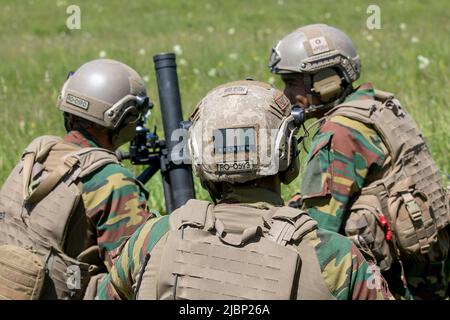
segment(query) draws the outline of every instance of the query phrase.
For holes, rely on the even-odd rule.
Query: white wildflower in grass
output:
[[[207,30],[209,33],[213,33],[215,29],[214,28],[213,26],[209,26],[208,25]]]
[[[20,131],[24,132],[25,130],[25,122],[24,120],[20,120],[19,123],[19,125]]]
[[[426,69],[429,65],[430,64],[430,60],[426,57],[418,54],[417,59],[419,63],[418,67],[422,70]]]
[[[8,91],[8,86],[7,88],[5,80],[2,76],[0,79],[0,81],[3,93],[5,93],[5,95]]]
[[[273,85],[275,82],[275,78],[272,76],[270,76],[268,80],[268,83]]]
[[[215,68],[213,68],[208,71],[208,76],[211,77],[216,77],[217,75],[217,69]]]
[[[404,22],[399,25],[401,31],[406,31],[407,27],[406,22],[405,24]]]
[[[278,0],[277,3],[277,4],[281,6],[284,5],[284,0]]]
[[[325,20],[326,19],[330,19],[331,17],[331,13],[330,12],[326,12],[324,15]]]
[[[233,60],[237,60],[238,58],[238,54],[236,53],[231,53],[228,55],[229,59]]]
[[[144,82],[149,82],[149,76],[147,75],[143,77]]]
[[[139,55],[141,55],[141,56],[145,55],[146,51],[144,48],[142,48],[138,51]]]
[[[369,33],[366,37],[367,42],[368,41],[372,41],[373,40],[373,36],[370,34]]]
[[[59,7],[64,6],[66,5],[66,1],[64,0],[57,0],[56,2],[56,6]]]
[[[229,28],[228,31],[229,36],[230,35],[234,35],[235,33],[235,29],[233,28]]]
[[[45,71],[44,80],[44,82],[49,83],[50,81],[49,72],[47,71]]]
[[[99,5],[96,5],[95,3],[94,8],[98,11],[96,12],[102,13],[103,11],[103,7]]]
[[[194,68],[192,71],[195,75],[199,75],[200,74],[200,70],[198,68]]]
[[[176,44],[173,48],[174,53],[177,55],[182,55],[183,53],[183,51],[180,45],[178,44]]]
[[[99,57],[101,58],[105,58],[107,54],[106,51],[103,50],[99,52]]]
[[[411,36],[410,42],[414,44],[419,43],[419,38],[415,36],[413,36],[412,38]]]
[[[187,66],[188,64],[187,60],[183,58],[181,58],[178,63],[182,66]]]

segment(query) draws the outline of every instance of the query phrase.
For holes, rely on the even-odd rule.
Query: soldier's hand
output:
[[[295,97],[296,103],[299,107],[306,108],[307,108],[309,104],[307,98],[304,96],[300,95],[296,95]]]
[[[300,193],[296,193],[291,199],[286,202],[286,205],[290,207],[300,209],[302,205],[301,196],[301,194]]]

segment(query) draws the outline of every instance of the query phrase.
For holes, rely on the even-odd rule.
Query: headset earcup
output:
[[[312,85],[314,90],[319,96],[321,101],[325,103],[335,100],[342,92],[342,81],[338,74],[335,70],[331,69],[326,69],[319,72],[313,76],[313,83]]]

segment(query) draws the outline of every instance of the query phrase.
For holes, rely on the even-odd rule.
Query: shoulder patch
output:
[[[281,111],[285,112],[284,111],[290,104],[290,103],[289,99],[282,93],[280,91],[274,99],[275,103],[278,105],[281,110]]]

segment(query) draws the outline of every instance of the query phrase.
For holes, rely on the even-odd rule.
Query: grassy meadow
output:
[[[416,120],[430,146],[434,159],[444,173],[450,172],[450,110],[447,102],[450,84],[450,7],[447,0],[433,1],[311,1],[289,0],[224,0],[220,1],[142,0],[125,1],[107,0],[0,0],[0,183],[2,184],[17,161],[24,147],[35,137],[45,134],[64,135],[62,116],[55,108],[56,97],[68,71],[73,70],[88,60],[104,57],[120,60],[134,67],[146,80],[149,96],[157,103],[148,124],[151,128],[157,123],[159,135],[163,136],[152,56],[161,52],[176,51],[183,109],[185,117],[205,93],[217,85],[249,76],[281,87],[281,81],[270,73],[266,65],[272,45],[285,34],[302,25],[321,22],[340,27],[352,38],[362,60],[363,72],[358,83],[369,81],[382,90],[394,92]],[[159,175],[147,184],[151,192],[150,207],[163,211],[164,203]],[[81,8],[81,30],[70,30],[66,27],[67,7],[74,4]],[[369,30],[365,24],[369,15],[366,11],[369,4],[377,4],[381,10],[381,30]],[[299,188],[300,177],[290,185],[282,187],[285,200]],[[207,193],[196,183],[198,197],[208,199]],[[142,168],[130,168],[138,173]]]

